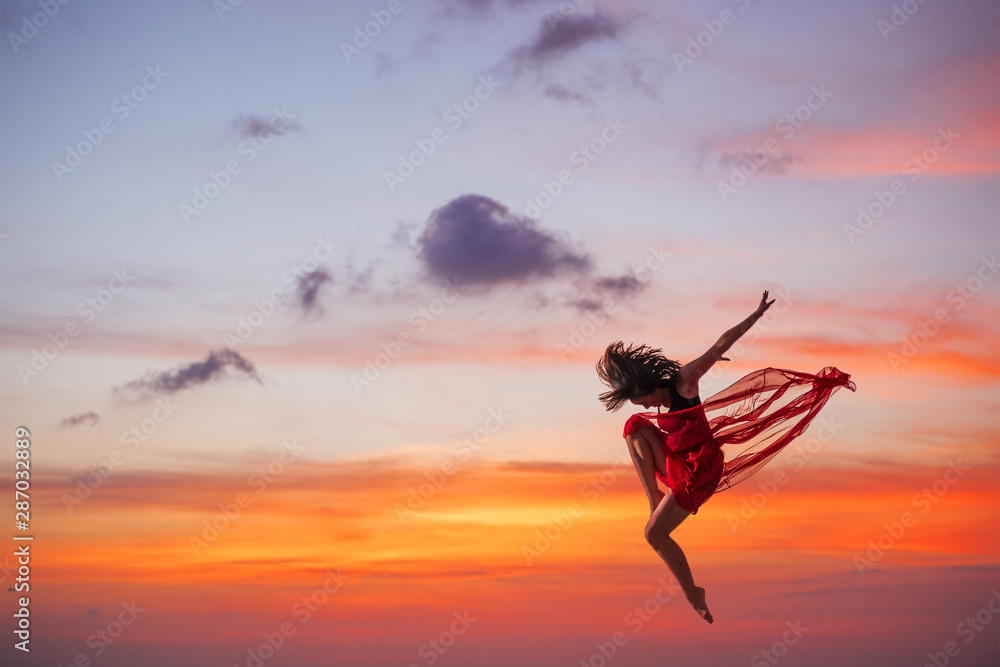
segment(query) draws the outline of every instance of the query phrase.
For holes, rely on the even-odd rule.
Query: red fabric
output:
[[[657,470],[655,475],[669,487],[680,505],[692,514],[716,492],[727,489],[749,477],[804,431],[833,393],[842,387],[857,391],[849,375],[833,367],[826,367],[815,375],[788,370],[767,368],[753,372],[694,407],[674,412],[660,413],[649,412],[632,415],[625,424],[624,437],[645,425],[654,428],[666,456],[666,477]]]

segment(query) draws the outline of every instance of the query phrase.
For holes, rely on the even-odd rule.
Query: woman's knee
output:
[[[664,526],[661,522],[656,521],[651,518],[646,525],[644,531],[646,541],[651,545],[655,546],[670,536],[671,530],[668,526]]]
[[[670,539],[671,532],[680,525],[691,513],[680,505],[671,491],[647,522],[645,529],[645,534],[647,541],[654,545]]]
[[[626,441],[630,447],[640,453],[646,451],[652,451],[652,445],[654,438],[655,431],[650,427],[645,427],[632,432],[626,437]]]
[[[648,543],[653,544],[655,538],[654,525],[652,520],[647,522],[647,523],[644,529],[644,534],[645,538]]]

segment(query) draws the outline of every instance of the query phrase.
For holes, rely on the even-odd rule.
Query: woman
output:
[[[714,620],[707,607],[704,588],[697,587],[682,549],[669,535],[715,493],[749,477],[803,431],[834,392],[841,387],[856,388],[849,375],[829,366],[816,375],[772,368],[755,371],[703,402],[699,398],[698,380],[719,360],[730,360],[722,355],[773,305],[766,290],[757,309],[741,323],[724,333],[705,354],[683,366],[646,345],[624,347],[622,342],[611,343],[597,365],[598,376],[612,389],[598,396],[609,411],[616,411],[627,402],[658,411],[635,414],[625,424],[624,437],[650,504],[650,517],[645,528],[645,538],[670,568],[695,610],[710,624]],[[662,480],[669,491],[660,491],[656,479]]]

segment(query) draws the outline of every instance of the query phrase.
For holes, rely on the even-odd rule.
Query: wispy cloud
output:
[[[543,19],[535,36],[526,44],[514,50],[509,58],[517,68],[540,68],[592,43],[618,39],[623,29],[623,23],[603,13],[596,12],[588,15],[570,15],[559,21],[553,22]]]
[[[329,272],[324,268],[318,268],[318,269],[298,277],[297,290],[298,304],[305,314],[310,314],[322,312],[318,299],[320,290],[324,284],[332,282],[332,277]]]
[[[85,425],[96,426],[100,419],[99,415],[91,410],[87,412],[72,416],[63,418],[60,422],[58,428],[63,429],[70,428],[81,425]]]
[[[616,93],[640,93],[662,103],[661,83],[672,71],[672,66],[662,53],[652,53],[633,35],[660,20],[644,11],[635,10],[613,15],[600,11],[585,14],[578,8],[575,13],[565,12],[555,5],[541,16],[534,32],[515,47],[491,70],[513,81],[529,77],[540,95],[562,102],[590,105],[596,103],[596,97],[607,97]]]
[[[786,154],[778,154],[774,156],[768,156],[768,159],[761,164],[754,163],[755,169],[761,172],[779,175],[785,174],[794,163],[802,161],[802,157]],[[737,153],[725,152],[719,158],[719,163],[725,168],[738,168],[750,158],[747,154],[741,155]]]
[[[231,125],[241,137],[248,138],[260,136],[266,132],[271,132],[276,135],[284,135],[290,132],[301,132],[301,126],[299,122],[295,120],[278,119],[282,122],[276,122],[275,118],[270,118],[254,114],[244,114],[240,113],[231,121]]]
[[[200,385],[219,380],[229,375],[231,370],[235,375],[263,384],[254,364],[233,350],[224,348],[210,352],[206,360],[187,364],[173,371],[150,371],[142,378],[128,383],[113,390],[118,397],[145,398],[154,395],[173,394]]]
[[[382,53],[377,53],[374,57],[376,70],[375,75],[376,79],[380,78],[385,75],[395,74],[399,69],[400,65],[399,60],[389,55]]]
[[[543,94],[547,97],[567,102],[572,101],[586,103],[590,101],[588,97],[581,93],[569,89],[563,85],[554,83],[549,85],[543,90]]]

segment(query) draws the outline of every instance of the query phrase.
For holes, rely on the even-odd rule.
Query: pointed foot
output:
[[[696,587],[694,595],[689,600],[689,601],[700,616],[710,624],[714,622],[714,619],[707,606],[705,593],[705,589],[700,587]]]

